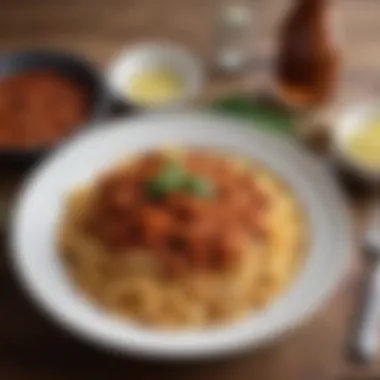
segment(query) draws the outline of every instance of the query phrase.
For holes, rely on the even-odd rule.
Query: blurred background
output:
[[[7,252],[5,234],[7,226],[3,222],[0,259],[0,378],[5,380],[86,379],[206,379],[210,380],[255,379],[275,380],[280,379],[311,380],[346,379],[380,379],[380,359],[361,365],[354,364],[347,359],[346,350],[349,333],[367,268],[358,258],[344,284],[317,315],[303,326],[270,347],[217,362],[164,364],[138,361],[105,354],[68,336],[43,318],[23,295],[14,281],[6,259]],[[270,84],[273,73],[273,64],[276,60],[281,23],[293,0],[251,0],[241,1],[253,14],[241,43],[249,61],[242,70],[222,71],[218,62],[218,46],[224,35],[220,25],[221,9],[230,2],[223,0],[0,0],[0,49],[1,53],[34,48],[52,48],[84,56],[106,74],[113,59],[120,51],[142,41],[163,40],[182,44],[200,57],[205,68],[206,80],[201,92],[196,100],[199,104],[206,105],[240,91],[253,94]],[[337,0],[335,3],[343,37],[343,77],[339,90],[338,103],[376,95],[380,89],[380,2],[376,0]],[[3,210],[7,208],[12,194],[19,185],[27,168],[2,168],[0,203]],[[362,223],[362,210],[359,199],[353,207],[359,234]]]
[[[73,0],[64,1],[20,0],[1,0],[1,47],[3,51],[35,46],[60,48],[82,54],[95,61],[102,67],[106,67],[112,55],[118,52],[121,47],[146,39],[168,39],[177,41],[188,45],[203,57],[208,64],[212,63],[215,38],[217,33],[216,26],[217,15],[222,5],[234,1],[218,0],[199,1],[175,0],[145,0],[135,1],[111,0],[107,1]],[[345,40],[349,42],[350,48],[345,52],[347,61],[352,68],[360,67],[375,71],[380,59],[374,48],[376,37],[379,31],[377,5],[376,0],[336,0],[336,4],[345,29]],[[275,44],[275,38],[278,33],[277,24],[291,4],[290,0],[246,0],[245,2],[254,10],[250,50],[263,57],[272,56]]]

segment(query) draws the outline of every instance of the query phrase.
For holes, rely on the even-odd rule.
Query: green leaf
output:
[[[213,184],[205,178],[195,175],[187,173],[184,170],[177,162],[171,161],[164,165],[157,175],[145,184],[145,189],[147,194],[150,199],[155,200],[159,199],[167,194],[177,191],[182,191],[195,196],[208,198],[213,196],[215,191]]]
[[[145,190],[147,195],[149,199],[154,200],[156,200],[160,198],[165,195],[165,192],[155,181],[151,180],[153,181],[148,181],[145,185]]]
[[[233,95],[229,97],[219,100],[211,105],[211,109],[222,113],[226,113],[234,116],[243,118],[254,123],[253,125],[264,129],[290,135],[293,135],[293,128],[294,114],[288,109],[274,102],[262,97],[250,98],[248,96],[238,95]]]
[[[166,194],[174,191],[180,189],[185,179],[185,174],[183,170],[179,164],[173,161],[170,161],[164,165],[157,175],[151,180],[147,182],[146,186],[146,190],[149,197],[153,199],[157,199]]]
[[[187,177],[187,178],[183,185],[183,190],[194,196],[208,198],[212,197],[214,195],[215,191],[214,187],[211,182],[199,176],[191,175]]]

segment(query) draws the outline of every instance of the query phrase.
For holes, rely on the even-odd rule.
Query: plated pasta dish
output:
[[[301,263],[307,235],[307,224],[300,205],[290,190],[273,172],[247,159],[199,149],[156,149],[131,157],[110,168],[92,181],[72,190],[69,194],[62,211],[58,234],[59,253],[71,280],[80,291],[105,310],[141,324],[163,327],[206,326],[229,322],[267,305],[288,286]]]

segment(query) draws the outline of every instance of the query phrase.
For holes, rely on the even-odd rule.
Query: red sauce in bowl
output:
[[[0,148],[32,149],[51,145],[67,135],[88,118],[89,114],[89,102],[87,91],[80,84],[69,78],[52,70],[42,69],[34,69],[7,77],[0,80]]]

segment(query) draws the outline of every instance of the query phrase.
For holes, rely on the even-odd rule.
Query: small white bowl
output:
[[[371,182],[380,182],[380,170],[372,169],[350,155],[347,150],[347,139],[354,133],[365,126],[365,122],[370,117],[380,117],[380,102],[373,102],[373,101],[350,107],[347,109],[337,118],[337,122],[332,131],[332,143],[331,145],[333,158],[346,169],[364,180]]]
[[[110,67],[108,74],[108,80],[112,93],[119,101],[123,101],[139,108],[154,109],[165,109],[176,108],[184,105],[194,99],[201,89],[204,79],[203,68],[200,59],[188,50],[181,46],[164,42],[166,43],[143,43],[122,52],[116,57]],[[135,75],[145,70],[154,69],[152,68],[163,67],[171,69],[180,76],[184,83],[182,93],[172,101],[158,104],[143,104],[138,102],[129,95],[129,87],[130,79]]]

